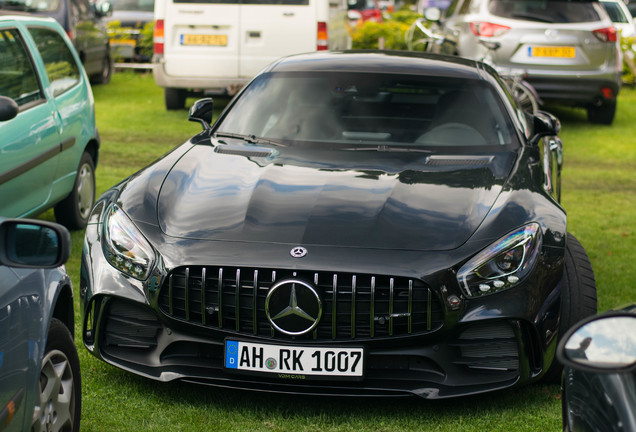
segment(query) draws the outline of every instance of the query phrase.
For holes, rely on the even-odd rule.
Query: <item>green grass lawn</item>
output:
[[[72,258],[67,265],[76,293],[76,341],[80,355],[83,385],[82,431],[226,431],[230,430],[299,431],[333,430],[338,431],[515,431],[558,431],[562,427],[559,386],[533,385],[514,390],[444,401],[426,401],[413,398],[375,400],[283,396],[227,390],[182,383],[163,384],[142,378],[107,365],[90,356],[79,340],[79,271],[83,232],[74,232]],[[636,247],[634,225],[636,218],[636,90],[626,88],[620,96],[617,118],[613,127],[589,126],[583,110],[554,109],[563,122],[562,136],[565,146],[565,165],[563,175],[563,204],[569,214],[569,229],[586,247],[596,273],[600,311],[636,300]],[[108,86],[94,86],[97,120],[102,142],[100,161],[97,170],[98,194],[181,143],[200,130],[200,124],[187,122],[187,111],[167,112],[164,108],[162,91],[148,74],[117,73]],[[52,219],[52,211],[43,216]]]

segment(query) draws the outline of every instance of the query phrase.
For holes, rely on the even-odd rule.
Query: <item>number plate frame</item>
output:
[[[350,347],[336,346],[328,346],[290,345],[259,343],[233,338],[227,338],[224,344],[224,370],[231,373],[267,376],[284,379],[309,380],[332,380],[359,381],[364,378],[364,368],[366,364],[366,350],[361,346]],[[302,370],[297,368],[300,363]]]

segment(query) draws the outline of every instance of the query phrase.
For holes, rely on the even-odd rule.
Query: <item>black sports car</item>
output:
[[[81,278],[84,343],[91,353],[110,364],[160,381],[181,380],[251,390],[334,395],[417,395],[431,399],[484,392],[561,375],[553,356],[559,336],[571,324],[596,311],[596,290],[590,262],[580,243],[567,232],[566,214],[558,202],[562,150],[557,119],[546,113],[524,115],[494,71],[479,62],[440,56],[387,52],[334,52],[287,57],[272,64],[239,93],[212,126],[212,100],[197,101],[190,111],[190,120],[201,122],[203,131],[159,160],[107,191],[97,202],[86,231]]]

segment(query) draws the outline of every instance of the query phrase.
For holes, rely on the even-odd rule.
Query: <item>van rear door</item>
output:
[[[316,51],[317,43],[317,4],[328,3],[315,0],[244,0],[240,9],[240,47],[239,76],[250,78],[257,74],[261,69],[276,59],[291,54]]]
[[[181,0],[167,1],[166,2],[165,36],[164,43],[165,56],[171,59],[164,64],[166,74],[177,77],[235,77],[239,75],[240,32],[239,34],[240,18],[238,0],[213,0],[202,3],[185,2]]]

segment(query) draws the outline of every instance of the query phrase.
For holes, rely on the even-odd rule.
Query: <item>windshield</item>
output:
[[[485,81],[434,77],[386,74],[321,72],[317,73],[273,73],[260,75],[246,90],[216,128],[216,132],[231,133],[268,139],[288,144],[310,141],[317,144],[321,143],[424,147],[441,146],[505,146],[517,144],[514,129],[496,92]]]
[[[52,12],[57,11],[60,7],[60,0],[0,0],[0,9],[34,12]]]
[[[517,143],[513,127],[498,96],[485,81],[418,76],[360,73],[322,73],[285,73],[263,74],[250,85],[217,127],[215,131],[264,138],[287,143],[306,141],[320,143],[426,147],[431,146],[505,146]]]

